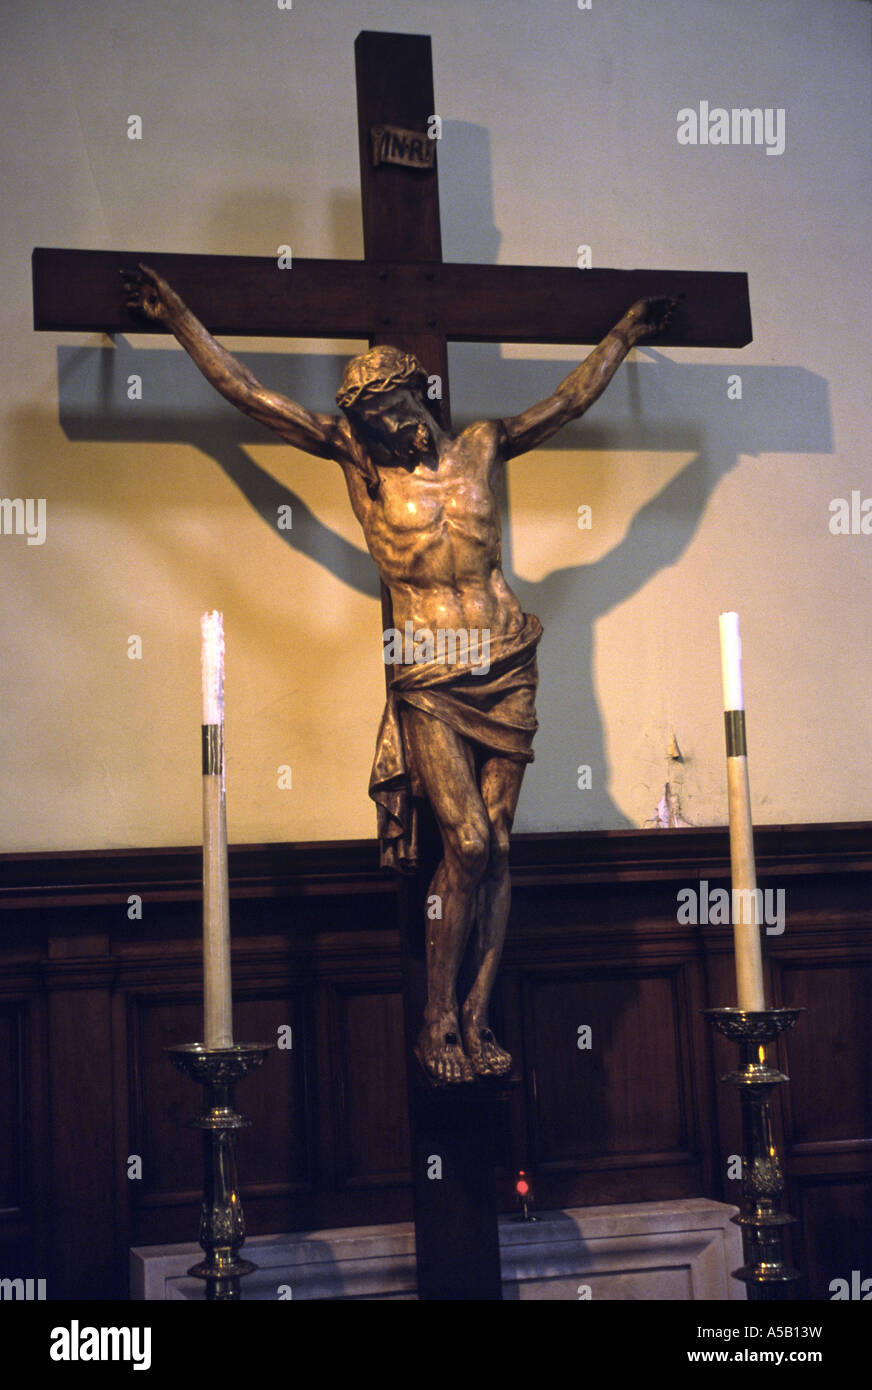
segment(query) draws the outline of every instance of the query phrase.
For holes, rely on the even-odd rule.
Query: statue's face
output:
[[[432,421],[419,393],[408,387],[400,386],[380,395],[360,400],[355,408],[367,431],[382,447],[385,452],[400,462],[427,452],[432,436]]]

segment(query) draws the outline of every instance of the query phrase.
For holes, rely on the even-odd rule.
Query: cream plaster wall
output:
[[[286,11],[267,0],[60,4],[5,5],[0,111],[2,264],[0,496],[47,499],[45,544],[0,534],[0,850],[189,844],[199,840],[199,613],[223,608],[228,642],[228,820],[233,841],[351,838],[375,833],[366,786],[383,691],[377,585],[336,469],[273,442],[212,395],[180,350],[163,339],[33,333],[29,259],[33,245],[272,255],[286,241],[298,257],[361,255],[352,41],[362,27],[433,34],[445,258],[574,266],[579,243],[591,244],[595,265],[748,270],[755,341],[743,351],[637,350],[601,402],[554,447],[510,465],[505,560],[526,606],[544,620],[537,760],[527,774],[516,826],[523,831],[641,825],[651,818],[670,771],[666,750],[673,731],[687,761],[677,772],[683,815],[695,825],[725,822],[717,612],[737,608],[743,624],[753,804],[758,821],[868,819],[871,536],[830,534],[830,500],[872,491],[869,463],[869,5],[862,0],[594,0],[588,12],[565,0],[296,3]],[[454,419],[516,411],[551,390],[586,348],[453,347]],[[327,410],[341,357],[362,344],[231,341],[266,383]],[[786,150],[678,145],[676,113],[697,103],[785,108]],[[291,534],[273,525],[281,501],[295,508]],[[143,375],[144,400],[126,400],[129,373]],[[742,374],[743,400],[727,400],[727,377]],[[143,140],[127,139],[128,115],[142,116]],[[592,505],[593,530],[577,528],[579,504]],[[293,790],[278,789],[277,768],[292,765]],[[580,763],[591,764],[593,788],[575,786]],[[142,660],[127,658],[132,634],[142,637]]]

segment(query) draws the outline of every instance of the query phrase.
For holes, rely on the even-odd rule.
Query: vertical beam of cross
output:
[[[364,31],[358,36],[355,46],[361,185],[365,258],[381,262],[429,262],[441,266],[442,254],[437,166],[435,160],[430,168],[410,168],[387,162],[373,164],[371,130],[378,125],[391,125],[419,133],[426,142],[429,119],[435,112],[430,37]],[[447,341],[435,317],[429,325],[412,332],[393,325],[388,311],[372,332],[371,345],[389,344],[414,354],[430,374],[440,377],[442,399],[431,402],[443,428],[449,429]],[[392,266],[381,264],[378,274],[388,283],[393,273]]]
[[[424,931],[427,884],[436,866],[438,834],[428,809],[421,821],[421,865],[414,882],[398,886],[398,916],[401,933],[411,1156],[419,1298],[497,1300],[502,1296],[496,1195],[494,1134],[500,1099],[510,1088],[498,1085],[485,1094],[437,1094],[422,1076],[412,1049],[426,1000],[426,969]],[[416,262],[425,278],[442,260],[437,168],[435,158],[430,168],[410,168],[390,163],[373,164],[372,127],[387,125],[425,136],[435,111],[430,38],[362,32],[355,44],[362,200],[365,256],[381,263],[380,273],[387,280],[393,272],[388,263]],[[450,428],[446,337],[436,318],[414,332],[399,330],[386,313],[370,339],[373,345],[389,344],[414,354],[430,376],[439,377],[441,398],[428,403],[445,430]],[[390,595],[382,585],[383,627],[392,627]]]

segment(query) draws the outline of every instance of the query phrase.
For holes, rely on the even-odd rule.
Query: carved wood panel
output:
[[[195,1041],[201,1029],[199,854],[194,849],[0,857],[0,1249],[29,1275],[49,1274],[49,1296],[124,1296],[128,1245],[196,1239],[200,1181],[198,1136],[185,1125],[199,1098],[162,1052],[170,1041]],[[514,1053],[522,1083],[506,1112],[498,1186],[503,1210],[513,1207],[511,1179],[518,1166],[532,1170],[537,1203],[543,1208],[684,1196],[738,1197],[726,1163],[740,1148],[737,1096],[718,1079],[736,1063],[728,1043],[712,1034],[699,1011],[733,1001],[730,928],[681,926],[676,921],[676,888],[703,877],[725,883],[729,860],[725,830],[518,837],[513,848],[515,900],[493,1022]],[[238,847],[230,852],[236,1036],[261,1043],[291,1028],[293,1048],[275,1052],[237,1088],[236,1106],[254,1122],[239,1138],[239,1169],[251,1234],[410,1219],[398,936],[393,885],[379,872],[373,843],[339,845]],[[794,1257],[807,1272],[813,1297],[827,1297],[828,1280],[865,1268],[871,1246],[872,1098],[867,1061],[872,1049],[872,827],[764,827],[756,833],[760,881],[788,884],[787,929],[766,941],[767,989],[774,1003],[805,1005],[797,1030],[779,1043],[778,1062],[792,1078],[776,1101],[776,1126],[788,1180],[787,1207],[799,1218]],[[133,891],[143,896],[143,920],[129,921],[125,903]],[[142,1159],[142,1179],[128,1177],[130,1159]],[[579,1028],[587,1026],[591,1046],[578,1048]]]

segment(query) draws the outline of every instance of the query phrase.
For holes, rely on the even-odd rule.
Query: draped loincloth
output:
[[[401,704],[409,704],[443,721],[464,738],[491,753],[524,763],[533,761],[532,741],[538,725],[534,708],[538,679],[536,648],[544,629],[533,615],[524,615],[524,625],[516,635],[493,638],[483,650],[490,663],[486,673],[468,661],[446,664],[437,660],[396,667],[379,730],[368,793],[376,803],[381,865],[411,873],[417,865],[417,810],[413,798],[425,796],[402,728]]]

